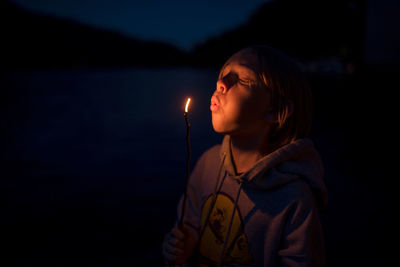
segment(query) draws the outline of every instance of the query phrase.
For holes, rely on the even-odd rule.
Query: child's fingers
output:
[[[163,254],[165,258],[169,261],[174,261],[179,258],[183,256],[184,254],[184,253],[183,249],[178,248],[170,245],[171,244],[165,243],[164,242],[163,250]]]
[[[171,239],[173,240],[168,240],[168,245],[172,247],[175,247],[180,249],[184,249],[184,242],[180,241],[176,239]]]
[[[181,249],[173,246],[170,246],[168,243],[164,248],[166,253],[172,255],[176,256],[180,256],[185,252]]]
[[[175,255],[170,253],[164,249],[163,251],[163,255],[166,260],[171,263],[174,263],[176,261],[176,257]]]
[[[172,247],[176,247],[182,249],[184,248],[184,241],[183,239],[179,239],[175,237],[172,233],[166,235],[164,241]]]
[[[175,237],[180,240],[183,240],[184,238],[184,234],[178,227],[174,227],[171,231],[171,234],[175,236],[173,237]]]
[[[163,243],[162,252],[165,259],[170,262],[177,263],[182,263],[186,260],[188,255],[184,255],[188,253],[185,247],[186,238],[187,238],[186,234],[179,228],[175,227],[166,235],[165,235]]]

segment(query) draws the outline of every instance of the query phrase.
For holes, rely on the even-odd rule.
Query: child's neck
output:
[[[267,138],[267,131],[266,129],[251,136],[231,136],[231,147],[233,159],[236,169],[237,173],[242,173],[247,171],[254,166],[255,163],[260,159],[274,150],[268,145]]]

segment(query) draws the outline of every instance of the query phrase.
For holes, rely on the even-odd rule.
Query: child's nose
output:
[[[228,74],[227,76],[223,77],[217,81],[217,92],[218,92],[222,94],[226,94],[231,87],[232,85],[231,78]]]
[[[216,91],[221,94],[225,94],[226,93],[228,89],[226,84],[222,81],[224,80],[219,79],[217,82],[217,83],[216,87],[217,85]]]

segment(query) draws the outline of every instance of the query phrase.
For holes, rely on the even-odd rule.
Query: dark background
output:
[[[197,44],[189,51],[183,51],[171,44],[137,39],[59,18],[33,13],[6,1],[1,2],[1,72],[0,77],[1,143],[1,220],[2,266],[162,266],[161,243],[164,235],[174,223],[177,201],[183,189],[185,150],[182,107],[188,88],[195,101],[191,115],[192,126],[193,165],[202,151],[221,140],[211,129],[208,119],[208,98],[212,92],[219,68],[232,53],[250,44],[266,44],[284,51],[303,63],[312,86],[315,110],[312,137],[325,165],[325,179],[329,193],[329,206],[321,214],[327,246],[328,266],[382,266],[394,260],[394,174],[391,170],[397,156],[394,146],[396,138],[393,126],[399,61],[396,11],[399,5],[392,1],[299,1],[279,0],[264,4],[242,25]],[[57,131],[47,131],[46,125],[58,125]],[[151,104],[158,108],[149,111]]]

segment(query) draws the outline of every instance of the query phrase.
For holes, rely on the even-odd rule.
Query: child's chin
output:
[[[213,128],[215,132],[222,134],[224,134],[225,131],[224,131],[223,127],[220,126],[215,124],[214,122],[213,124]]]
[[[213,128],[216,133],[222,134],[226,135],[224,134],[228,134],[227,128],[226,130],[224,127],[223,127],[216,125],[218,126],[213,125]]]
[[[217,117],[218,118],[213,117],[212,119],[212,123],[214,131],[221,134],[229,134],[231,131],[231,125],[227,123],[225,122],[227,121],[222,120]]]

